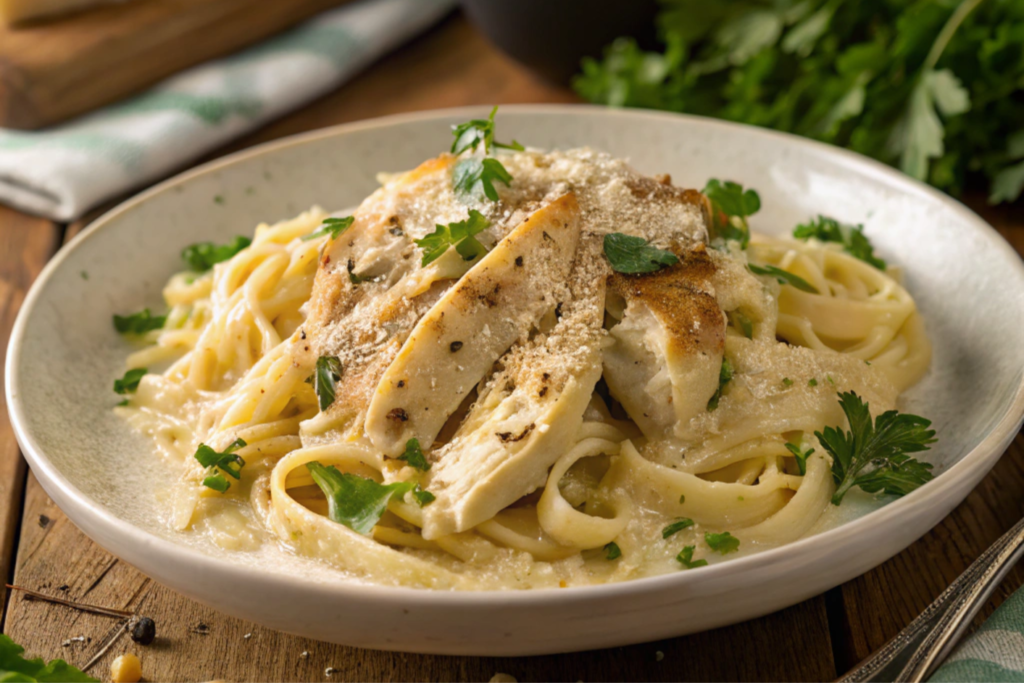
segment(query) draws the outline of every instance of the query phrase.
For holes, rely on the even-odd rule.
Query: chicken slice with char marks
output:
[[[451,441],[431,455],[435,462],[422,483],[437,499],[423,510],[423,536],[428,539],[472,528],[544,484],[550,466],[572,446],[601,372],[601,344],[607,267],[600,254],[600,240],[592,235],[582,239],[570,279],[569,299],[560,306],[560,316],[551,330],[519,343],[500,361],[501,368],[490,380]]]
[[[716,265],[702,244],[693,249],[680,254],[680,263],[653,273],[641,275],[614,274],[609,281],[613,314],[621,320],[608,331],[615,342],[604,352],[604,377],[611,392],[648,439],[687,438],[690,420],[706,410],[708,402],[718,388],[725,343],[726,316],[718,305],[712,281]]]
[[[421,318],[392,363],[380,379],[366,415],[365,430],[374,445],[390,457],[402,453],[409,439],[415,438],[428,448],[460,403],[516,341],[526,337],[558,303],[560,293],[563,299],[579,236],[579,207],[574,195],[566,194],[533,213],[484,256]]]

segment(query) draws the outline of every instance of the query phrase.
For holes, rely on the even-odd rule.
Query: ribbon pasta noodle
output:
[[[318,230],[328,215],[317,207],[283,223],[258,226],[251,244],[205,273],[177,273],[163,289],[169,311],[164,328],[144,334],[127,368],[166,368],[146,374],[120,414],[151,439],[161,456],[181,462],[182,476],[172,484],[170,524],[184,533],[210,532],[215,541],[244,550],[272,540],[369,582],[437,589],[532,588],[618,581],[680,569],[674,557],[685,546],[694,546],[693,558],[714,558],[703,533],[730,531],[744,551],[786,543],[807,534],[824,516],[834,489],[828,456],[813,433],[845,422],[835,393],[854,390],[868,402],[874,415],[887,409],[927,370],[931,353],[920,316],[896,269],[881,270],[826,243],[754,235],[749,247],[710,248],[704,197],[640,175],[619,161],[586,149],[560,153],[523,152],[503,157],[514,181],[496,205],[473,205],[490,224],[477,236],[485,251],[469,264],[453,249],[426,265],[418,244],[437,224],[466,219],[466,209],[449,190],[453,157],[444,155],[409,173],[394,175],[354,213],[354,223],[339,238]],[[311,462],[384,485],[404,484],[366,534],[330,519],[328,501],[307,467]],[[602,255],[600,237],[614,231],[639,235],[680,255],[680,263],[649,276],[613,275]],[[233,443],[244,466],[224,493],[202,485],[209,472],[193,456],[201,443],[226,454]],[[340,369],[329,409],[317,392],[318,357],[334,356]],[[750,272],[747,263],[779,268],[806,281],[814,293]],[[420,472],[395,449],[418,435],[431,467]],[[802,470],[787,443],[814,449]],[[724,382],[719,367],[724,357],[732,373]],[[437,500],[418,504],[414,490]]]

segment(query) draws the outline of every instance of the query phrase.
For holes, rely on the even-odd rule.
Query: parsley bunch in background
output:
[[[657,24],[665,50],[645,53],[630,39],[620,39],[607,48],[603,60],[586,60],[573,85],[584,98],[607,105],[653,108],[712,116],[791,132],[849,148],[901,168],[904,172],[957,195],[971,176],[987,178],[990,202],[1013,201],[1024,191],[1024,2],[1017,0],[663,0]]]

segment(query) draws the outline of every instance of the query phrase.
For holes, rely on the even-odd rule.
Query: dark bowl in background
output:
[[[633,36],[644,47],[654,47],[657,0],[462,0],[462,6],[469,19],[503,52],[542,76],[557,83],[566,84],[574,74],[578,73],[581,59],[586,56],[599,57],[605,46],[620,36]]]

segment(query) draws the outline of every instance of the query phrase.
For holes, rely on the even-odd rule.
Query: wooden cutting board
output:
[[[155,82],[192,65],[226,54],[269,36],[323,10],[342,4],[347,0],[136,0],[103,6],[58,19],[17,28],[0,27],[0,127],[34,129],[53,124],[138,92]]]

